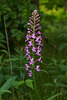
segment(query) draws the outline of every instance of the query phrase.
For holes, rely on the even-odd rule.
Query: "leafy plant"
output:
[[[13,76],[15,77],[12,77],[4,83],[4,84],[0,89],[0,95],[4,94],[5,92],[10,93],[12,92],[8,90],[13,84],[13,83],[15,80],[17,76]]]
[[[61,95],[61,93],[57,94],[56,94],[52,96],[48,99],[46,100],[52,100],[59,95]]]

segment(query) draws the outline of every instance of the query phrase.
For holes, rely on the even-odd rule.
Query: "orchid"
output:
[[[25,58],[28,60],[28,64],[25,64],[26,68],[26,71],[29,71],[28,75],[31,77],[33,73],[33,69],[36,71],[40,71],[40,67],[39,69],[40,66],[38,65],[37,64],[35,68],[34,65],[35,63],[36,65],[36,61],[43,63],[42,62],[41,57],[41,53],[42,47],[41,49],[42,43],[42,39],[40,29],[41,29],[40,25],[39,21],[40,23],[40,18],[38,13],[37,10],[34,10],[32,13],[32,15],[29,20],[29,24],[28,22],[29,27],[26,29],[28,30],[28,34],[27,34],[25,42],[27,42],[27,45],[26,45],[24,50],[27,52],[25,53],[27,57]],[[38,57],[35,57],[36,56]]]

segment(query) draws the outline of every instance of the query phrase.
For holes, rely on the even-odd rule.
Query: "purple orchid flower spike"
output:
[[[28,34],[27,34],[25,42],[27,42],[27,44],[24,50],[27,52],[25,53],[27,57],[25,58],[28,60],[28,64],[25,64],[26,68],[26,71],[29,71],[28,75],[31,77],[33,73],[33,64],[37,62],[35,61],[41,62],[42,64],[41,55],[42,47],[41,49],[42,45],[42,39],[40,29],[41,29],[40,24],[40,18],[37,10],[35,9],[32,13],[32,15],[29,20],[29,23],[26,23],[30,26],[26,29],[28,30]],[[34,70],[39,71],[40,71],[39,67],[41,66],[37,65],[36,66],[34,69]],[[34,57],[34,56],[38,56],[39,57]],[[36,59],[37,58],[39,59]]]

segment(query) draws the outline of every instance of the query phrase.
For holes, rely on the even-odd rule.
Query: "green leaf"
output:
[[[8,56],[8,52],[5,50],[0,50],[3,52],[7,54]]]
[[[52,96],[48,99],[46,100],[52,100],[59,95],[61,95],[61,93],[57,94],[56,94]]]
[[[10,27],[11,23],[12,22],[7,22],[6,26],[7,28]]]
[[[65,62],[65,59],[62,59],[60,62],[61,64]]]
[[[5,20],[8,20],[9,16],[9,14],[7,14],[4,16]]]
[[[49,66],[55,64],[51,62],[51,63],[48,64]]]
[[[59,64],[60,69],[63,71],[67,71],[67,65]]]
[[[53,64],[57,64],[57,60],[52,58],[52,61],[55,63]]]
[[[50,87],[51,86],[55,86],[51,83],[45,83],[44,85],[46,88],[46,86]]]
[[[20,54],[20,50],[17,48],[15,48],[16,53]]]
[[[55,69],[57,67],[53,66],[47,66],[48,69]]]
[[[32,81],[34,80],[28,79],[26,81],[26,85],[31,88],[33,89],[33,85]]]
[[[67,85],[66,85],[62,83],[57,83],[57,87],[63,87],[67,88]]]
[[[15,58],[11,58],[11,62],[12,61],[19,61],[21,59]],[[10,59],[5,59],[4,62],[9,62],[10,60]]]
[[[11,91],[7,90],[2,90],[1,92],[0,90],[0,95],[3,95],[5,93],[13,93]]]
[[[13,76],[15,77],[11,77],[8,81],[7,79],[6,83],[1,87],[0,91],[6,90],[9,89],[15,80],[17,76]]]
[[[3,32],[2,34],[0,31],[0,37],[3,38],[4,38]]]
[[[56,70],[49,70],[48,73],[52,73],[50,74],[56,73]]]
[[[2,58],[3,56],[0,56],[0,64],[2,60]]]
[[[49,73],[45,70],[39,70],[42,72]]]
[[[0,47],[6,48],[5,47],[2,43],[1,44],[0,42]]]
[[[67,38],[67,34],[62,34],[58,35],[58,38],[64,37]]]
[[[14,87],[17,88],[21,85],[24,84],[24,81],[15,81],[13,84]]]
[[[64,43],[60,45],[59,50],[60,51],[67,47],[67,43]]]
[[[57,79],[54,79],[54,83],[56,84],[57,83]]]
[[[13,85],[17,90],[18,86],[18,81],[14,81]]]
[[[11,9],[7,7],[6,10],[10,12],[11,12]]]
[[[18,84],[19,86],[25,83],[23,82],[25,81],[19,81]]]

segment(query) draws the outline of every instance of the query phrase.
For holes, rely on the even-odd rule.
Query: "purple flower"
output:
[[[39,67],[41,66],[37,65],[35,69],[36,71],[40,71]]]
[[[26,36],[27,40],[26,38],[25,42],[28,41],[31,36],[29,35]]]
[[[29,48],[26,44],[26,46],[24,50],[27,50]]]
[[[28,27],[27,30],[30,30]]]
[[[32,70],[30,70],[28,74],[31,78],[32,75]]]
[[[32,24],[31,27],[32,28],[33,28]]]
[[[31,17],[30,18],[31,20]]]
[[[34,30],[37,31],[37,29]]]
[[[35,24],[35,21],[34,22]]]
[[[30,25],[30,23],[27,24]]]
[[[30,53],[28,48],[27,50],[26,48],[26,52],[29,53]]]
[[[28,33],[31,33],[29,30]]]
[[[31,21],[30,19],[29,21]]]
[[[28,61],[31,57],[29,54],[28,57],[26,57]]]
[[[35,19],[38,20],[38,19],[39,18]]]
[[[39,32],[38,30],[38,34],[41,34],[40,30]]]
[[[39,37],[40,40],[42,40],[41,34]]]
[[[39,14],[36,15],[39,16]]]
[[[35,25],[37,26],[41,24],[39,23],[37,24]]]
[[[32,46],[33,45],[32,41],[29,41],[29,42],[28,46]]]
[[[36,47],[33,46],[32,51],[35,52],[36,52]]]
[[[37,12],[36,8],[34,11],[35,12]]]
[[[37,60],[40,61],[42,63],[41,57]]]
[[[27,40],[29,40],[29,35],[26,36]]]
[[[32,38],[35,38],[35,34],[32,34]]]
[[[28,27],[27,30],[30,30]]]
[[[38,45],[41,46],[42,46],[41,41],[39,41]]]
[[[39,19],[38,21],[40,21]]]
[[[35,59],[31,58],[30,59],[29,64],[31,65],[35,62],[33,60]]]
[[[40,46],[38,46],[37,49],[41,51],[42,50]]]
[[[39,42],[40,36],[36,37],[36,40],[34,41]]]
[[[28,49],[25,51],[27,52],[26,55],[28,55],[30,53]]]
[[[31,36],[32,35],[28,34],[28,37],[31,38]]]
[[[25,64],[26,68],[26,72],[30,66],[27,65],[29,64]]]
[[[36,55],[40,56],[41,54],[40,55],[40,50],[37,50]]]

